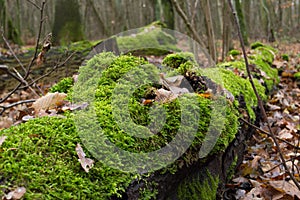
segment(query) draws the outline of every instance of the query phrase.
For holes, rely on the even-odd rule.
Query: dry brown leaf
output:
[[[37,57],[36,62],[36,63],[38,66],[43,64],[44,62],[44,58],[45,60],[44,55],[44,53],[42,52],[40,52]]]
[[[293,197],[296,196],[297,196],[299,200],[300,198],[300,192],[297,187],[293,184],[284,180],[279,180],[281,181],[269,181],[270,186],[271,186],[278,191],[282,192],[289,195]]]
[[[251,162],[251,168],[255,169],[259,169],[258,168],[260,165],[260,161],[262,157],[260,156],[254,156],[254,158]]]
[[[267,103],[268,109],[271,111],[280,110],[283,109],[279,106],[270,104],[271,103]]]
[[[154,93],[156,94],[155,101],[159,103],[165,103],[170,102],[174,100],[178,97],[178,95],[173,93],[173,92],[166,90],[162,88],[160,89],[159,89]]]
[[[5,135],[1,136],[0,137],[0,147],[2,145],[7,137],[8,136],[3,136]]]
[[[281,130],[278,134],[278,137],[282,139],[292,139],[294,136],[290,133],[291,131],[287,129],[285,129]]]
[[[260,187],[254,187],[251,191],[247,193],[245,197],[241,198],[241,200],[263,200],[262,196],[261,198],[262,189],[264,188]]]
[[[77,154],[79,159],[78,160],[80,163],[82,167],[85,171],[86,172],[88,173],[91,168],[93,167],[94,161],[94,160],[84,157],[86,156],[80,144],[78,143],[76,146],[75,151],[76,149]]]
[[[49,93],[46,95],[40,98],[35,102],[34,102],[32,106],[35,110],[36,115],[37,114],[42,110],[47,110],[55,108],[59,106],[63,105],[64,99],[67,95],[64,93],[60,93],[56,92],[54,93]]]
[[[0,117],[0,121],[1,119],[0,124],[0,130],[3,129],[8,128],[13,125],[13,119],[12,119],[8,117]]]
[[[3,200],[18,200],[22,198],[26,192],[26,188],[24,187],[19,187],[17,188],[13,191],[9,192],[8,194],[4,196]]]

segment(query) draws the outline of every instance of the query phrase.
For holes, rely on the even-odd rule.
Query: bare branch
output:
[[[42,5],[40,11],[40,19],[39,30],[36,44],[34,56],[31,61],[27,67],[26,71],[25,69],[25,74],[23,78],[23,80],[26,80],[30,74],[31,68],[32,67],[34,62],[37,57],[38,50],[40,38],[41,36],[41,32],[44,20],[43,21],[44,15],[44,10],[46,2],[46,0],[43,0]],[[0,103],[3,103],[5,101],[20,88],[23,82],[20,82],[13,90],[8,93],[5,97],[0,99]],[[3,30],[2,32],[2,37],[4,37]],[[27,81],[26,84],[27,85],[28,85]]]
[[[36,3],[31,0],[26,0],[38,9],[41,10],[42,8],[36,4]]]
[[[196,0],[194,4],[193,11],[192,9],[191,22],[192,26],[194,23],[194,19],[196,14],[196,10],[199,2],[199,0]]]
[[[28,83],[24,82],[25,81],[21,78],[20,78],[16,75],[10,71],[6,65],[0,65],[0,70],[4,71],[5,72],[9,75],[11,76],[18,81],[26,85]]]
[[[32,103],[36,101],[36,99],[31,99],[29,100],[25,100],[16,102],[12,104],[5,106],[0,106],[0,107],[2,110],[0,111],[0,115],[2,115],[5,111],[6,110],[12,107],[22,104],[28,103]]]
[[[46,2],[47,1],[43,0],[42,5],[40,11],[40,21],[38,34],[36,42],[35,50],[34,55],[32,59],[27,68],[26,75],[25,73],[24,79],[25,79],[29,76],[31,69],[32,65],[33,67],[34,62],[36,59],[38,54],[39,44],[41,36],[42,28],[44,21],[44,10]]]
[[[264,134],[269,135],[267,136],[271,137],[271,134],[268,132],[258,127],[253,124],[242,118],[239,119],[248,125],[263,133]],[[289,142],[285,140],[280,138],[277,136],[276,137],[277,139],[287,144],[296,149],[299,149],[300,151],[300,147],[297,146],[292,144],[292,143]]]
[[[24,71],[26,74],[26,70],[23,64],[16,55],[10,45],[6,38],[5,39],[4,33],[5,32],[1,31],[2,38],[6,45],[9,49],[9,50],[18,63]]]
[[[32,81],[32,82],[27,85],[20,88],[20,89],[24,89],[32,85],[43,78],[49,75],[57,69],[65,65],[73,56],[76,52],[73,52],[65,61],[59,64],[56,64],[50,71],[45,74],[44,74],[36,79]]]
[[[25,73],[27,72],[23,64],[17,56],[11,47],[11,46],[7,40],[4,35],[4,33],[2,30],[2,38],[4,41],[6,45],[9,49],[9,50],[18,63],[21,67]],[[20,82],[26,85],[28,84],[25,77],[24,79],[19,72],[14,68],[13,69],[18,76],[20,80]],[[30,88],[33,93],[38,96],[38,94],[31,88]],[[28,76],[31,80],[32,80],[30,76]],[[41,91],[39,87],[38,89]],[[12,75],[11,73],[10,75]]]
[[[188,18],[184,12],[179,5],[177,1],[178,0],[171,0],[173,5],[174,5],[174,6],[178,13],[184,21],[187,27],[190,31],[193,37],[202,47],[202,48],[206,49],[206,46],[201,39],[197,32],[189,21]],[[209,60],[210,64],[214,62],[211,59]]]
[[[252,79],[251,71],[249,65],[248,58],[246,53],[244,41],[242,35],[240,26],[237,18],[236,13],[233,7],[231,0],[228,0],[228,3],[230,8],[232,12],[234,17],[234,21],[237,29],[244,58],[247,72],[249,79],[250,82],[258,101],[258,105],[260,109],[263,119],[267,124],[271,138],[272,138],[278,150],[279,155],[282,163],[286,171],[295,184],[298,188],[300,191],[300,185],[294,176],[290,171],[287,165],[280,147],[277,139],[271,128],[271,126],[267,118],[266,112],[263,105],[263,102],[260,97],[254,84],[253,77]]]
[[[6,95],[6,97],[0,99],[0,103],[3,103],[5,101],[13,94],[19,89],[22,84],[21,81],[13,90],[9,92],[10,93]]]

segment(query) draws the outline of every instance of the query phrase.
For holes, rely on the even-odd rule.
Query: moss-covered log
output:
[[[236,164],[240,162],[245,146],[244,141],[252,135],[251,130],[245,125],[239,123],[240,112],[244,109],[252,121],[258,120],[257,101],[246,76],[237,76],[236,69],[246,72],[241,60],[222,64],[217,68],[205,70],[198,70],[192,53],[179,53],[166,56],[163,62],[164,67],[173,68],[176,72],[185,76],[197,94],[195,99],[189,93],[160,105],[154,101],[155,106],[161,106],[165,111],[165,120],[159,130],[154,131],[145,127],[155,120],[159,120],[161,116],[149,116],[151,106],[144,105],[139,102],[141,98],[149,97],[149,89],[162,87],[149,81],[158,78],[159,69],[142,58],[129,55],[116,56],[112,53],[102,53],[95,56],[80,68],[79,84],[70,89],[71,82],[67,80],[52,88],[52,91],[69,91],[69,97],[92,97],[97,119],[102,128],[102,134],[118,147],[129,152],[142,152],[145,163],[155,161],[146,153],[160,149],[175,138],[181,125],[181,116],[182,108],[188,108],[192,100],[198,108],[200,120],[198,121],[195,136],[188,148],[173,162],[167,165],[161,161],[156,163],[156,170],[143,171],[143,166],[138,168],[138,172],[124,172],[108,166],[109,156],[113,150],[107,141],[101,139],[99,134],[88,134],[84,131],[93,131],[95,127],[85,116],[78,118],[72,113],[66,114],[65,118],[45,117],[27,122],[0,132],[0,136],[8,136],[0,148],[0,196],[18,186],[26,187],[25,199],[175,199],[215,199],[217,195],[216,190],[220,189],[233,172]],[[222,84],[226,89],[226,94],[235,96],[225,101],[224,108],[221,113],[214,113],[215,117],[224,119],[224,124],[213,148],[207,155],[199,158],[199,152],[204,144],[209,128],[218,128],[218,123],[210,124],[213,108],[213,96],[206,98],[200,94],[207,89],[209,84],[215,87]],[[259,70],[255,71],[256,83],[258,90],[262,97],[266,100],[266,91],[271,89],[278,81],[277,74],[270,66],[273,60],[274,50],[263,45],[255,50],[251,59]],[[96,159],[94,167],[87,173],[82,170],[76,154],[75,147],[77,143],[84,143],[87,157]],[[146,132],[152,136],[148,138],[134,137],[123,130],[116,121],[114,112],[125,118],[123,119],[135,133]],[[124,155],[116,155],[113,159],[115,168],[128,164],[121,162]],[[128,106],[128,115],[122,115],[120,108],[111,106],[126,102]],[[144,84],[134,90],[128,86],[132,83],[138,83],[142,80]],[[97,80],[90,80],[94,75],[95,69],[101,69]],[[77,129],[78,119],[84,125],[86,129]],[[96,87],[86,90],[83,86],[96,83]],[[132,163],[138,163],[140,157],[132,157]],[[216,72],[220,74],[223,79],[223,83],[215,76]],[[125,90],[132,90],[132,96],[126,96]],[[193,78],[197,78],[203,82],[192,83]],[[139,79],[133,76],[132,71],[138,74]],[[93,148],[96,143],[102,148]],[[191,127],[186,126],[187,134]],[[173,72],[165,72],[171,76]],[[150,78],[146,75],[155,74]],[[192,112],[189,118],[193,120]],[[113,95],[117,90],[118,96]],[[186,139],[183,133],[182,140]],[[260,81],[265,80],[265,85]]]

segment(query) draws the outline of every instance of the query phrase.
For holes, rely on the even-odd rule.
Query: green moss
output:
[[[208,171],[207,174],[207,178],[203,181],[202,177],[198,177],[191,180],[187,180],[180,184],[177,191],[178,199],[181,200],[215,200],[216,198],[218,185],[219,183],[219,178],[217,177],[213,177]]]
[[[260,42],[255,42],[250,45],[251,49],[256,49],[257,47],[261,47],[265,45]]]
[[[271,49],[273,48],[266,46],[268,47],[262,46],[264,47],[257,47],[252,55],[249,56],[249,63],[254,65],[254,68],[250,70],[252,70],[252,74],[255,77],[263,80],[267,88],[267,91],[272,91],[272,90],[274,86],[275,85],[279,83],[279,78],[277,69],[271,67],[271,63],[273,63],[274,58],[276,51],[276,50]],[[232,70],[238,69],[239,71],[243,71],[245,77],[248,76],[247,73],[245,64],[243,60],[239,60],[237,61],[221,63],[218,66],[231,69]]]
[[[282,54],[281,57],[283,60],[288,61],[289,61],[289,56],[286,54]]]
[[[91,50],[93,46],[93,42],[87,41],[88,40],[84,40],[82,41],[74,42],[70,44],[68,48],[70,52],[71,51],[76,51],[80,52],[84,51],[88,49]]]
[[[275,85],[279,83],[279,77],[277,69],[273,68],[267,63],[258,55],[248,61],[250,61],[250,63],[255,64],[255,67],[257,67],[265,73],[265,74],[261,75],[263,74],[259,73],[258,76],[261,76],[265,83],[268,91],[272,91],[274,86]]]
[[[0,183],[0,196],[17,186],[22,186],[26,187],[25,199],[109,199],[112,195],[120,196],[125,189],[136,176],[118,171],[107,167],[97,161],[89,173],[84,172],[80,165],[75,149],[76,144],[81,142],[76,131],[73,121],[70,117],[64,118],[51,118],[46,117],[39,118],[9,129],[1,131],[0,135],[6,135],[7,138],[0,148],[1,153],[0,156],[0,177],[4,178]],[[86,149],[87,158],[91,156]]]
[[[155,23],[148,26],[141,28],[134,34],[127,36],[121,36],[117,37],[117,41],[120,52],[126,53],[130,52],[135,54],[142,55],[164,55],[172,51],[180,51],[176,46],[176,41],[174,37],[170,34],[166,32],[156,23]]]
[[[49,91],[50,92],[55,93],[53,92],[67,93],[71,92],[73,84],[74,84],[74,81],[72,77],[66,77],[68,78],[64,78],[61,80],[56,84],[51,87]]]
[[[184,75],[185,73],[198,65],[193,54],[189,52],[178,52],[180,53],[171,54],[167,55],[163,60],[162,64],[171,68],[175,69],[174,72],[174,73],[178,74],[182,74]]]
[[[202,74],[204,74],[209,77],[213,80],[222,85],[229,91],[233,94],[233,96],[237,99],[242,95],[244,98],[246,105],[247,111],[251,119],[254,120],[256,116],[253,110],[253,108],[257,106],[257,99],[250,83],[248,79],[245,79],[240,77],[236,75],[231,71],[226,69],[221,68],[211,69],[213,68],[209,68],[202,72]],[[254,82],[260,96],[263,100],[267,100],[267,97],[265,93],[265,88],[260,84],[258,80],[254,79]],[[215,75],[220,73],[222,78],[218,80]],[[242,63],[240,62],[232,62],[238,64],[237,66]],[[236,105],[239,102],[235,101]]]
[[[242,53],[238,50],[234,49],[230,51],[229,50],[228,55],[236,56],[241,54]]]
[[[227,180],[231,180],[234,175],[235,175],[236,171],[235,171],[236,169],[238,158],[237,154],[234,158],[234,159],[230,166],[227,170],[226,172],[227,178]]]
[[[126,56],[116,57],[109,53],[104,53],[95,57],[88,62],[86,67],[82,68],[81,74],[83,74],[82,78],[88,76],[94,66],[106,66],[106,70],[101,73],[101,79],[97,81],[99,85],[96,91],[95,98],[96,96],[95,108],[98,118],[99,123],[104,133],[111,142],[122,149],[132,152],[150,152],[162,148],[173,139],[181,126],[181,114],[182,108],[186,104],[181,102],[187,102],[186,106],[189,106],[191,98],[188,95],[180,97],[181,105],[178,100],[160,105],[156,104],[166,111],[166,116],[165,121],[161,119],[161,115],[149,116],[149,111],[150,107],[141,105],[140,100],[144,95],[149,87],[155,86],[148,83],[149,78],[145,75],[154,73],[156,76],[149,79],[153,80],[158,77],[159,72],[155,66],[147,64],[142,70],[141,65],[147,63],[143,60],[132,56]],[[207,133],[211,118],[211,100],[200,97],[197,97],[200,117],[198,131],[195,139],[191,146],[191,150],[187,152],[184,158],[189,164],[199,159],[197,153]],[[223,106],[227,108],[225,115],[220,117],[221,120],[226,116],[224,128],[212,152],[216,152],[224,150],[233,139],[238,127],[237,117],[238,113],[229,107]],[[121,129],[112,114],[114,111],[120,118],[123,123],[128,124],[128,128],[136,134],[143,133],[152,136],[146,139],[131,136]],[[161,122],[161,130],[154,134],[144,127],[153,121]],[[127,101],[129,113],[122,115],[122,109],[116,108],[114,105],[122,104]],[[173,173],[178,169],[176,163],[170,165],[163,171]],[[109,154],[109,147],[105,142],[100,146],[103,146],[103,155]],[[127,85],[136,84],[142,80],[143,84],[138,88],[132,89]],[[86,92],[88,96],[92,91],[80,91],[79,94],[83,94]],[[133,91],[132,95],[124,94],[124,91]],[[218,123],[210,125],[214,128],[218,130]],[[96,140],[90,139],[91,149]],[[156,162],[157,166],[161,165],[165,167],[165,163]],[[145,155],[144,160],[149,159],[150,163],[153,161]],[[137,77],[129,73],[134,70]],[[112,95],[117,91],[118,95],[117,98]],[[191,128],[187,125],[186,132]],[[136,158],[132,158],[134,163]],[[195,118],[191,115],[190,119]],[[128,80],[123,78],[127,76]],[[193,115],[193,111],[189,114]],[[87,81],[81,80],[85,83]]]
[[[299,80],[300,78],[300,72],[298,72],[294,74],[294,78],[295,78]]]
[[[73,91],[78,93],[77,98],[85,97],[94,99],[94,105],[97,116],[97,126],[93,126],[89,120],[89,114],[79,122],[87,127],[83,132],[74,125],[72,113],[65,118],[40,118],[0,132],[0,135],[9,136],[0,148],[0,166],[1,170],[0,175],[6,179],[0,183],[2,193],[7,193],[10,187],[25,186],[27,190],[25,199],[108,199],[114,196],[121,197],[127,186],[134,180],[143,178],[139,175],[121,172],[104,165],[107,160],[95,160],[94,155],[99,154],[107,156],[111,154],[112,150],[105,141],[99,139],[100,134],[89,136],[83,139],[79,137],[86,130],[101,126],[104,134],[114,145],[130,152],[138,152],[144,155],[147,162],[154,162],[146,153],[162,148],[176,136],[180,127],[184,126],[185,133],[193,132],[193,127],[188,124],[183,126],[181,116],[183,109],[186,113],[185,117],[190,120],[194,118],[193,106],[199,107],[199,116],[197,132],[191,146],[180,159],[190,164],[199,159],[199,151],[207,134],[209,128],[219,130],[219,121],[210,125],[211,117],[218,119],[225,118],[224,127],[211,154],[225,150],[234,137],[238,129],[238,112],[230,106],[223,106],[224,110],[219,113],[212,113],[215,105],[212,100],[197,96],[196,99],[190,95],[184,95],[179,99],[161,105],[155,104],[165,111],[165,121],[161,119],[162,115],[159,108],[156,115],[151,115],[149,106],[143,106],[139,102],[149,87],[158,86],[148,81],[158,79],[159,71],[155,66],[151,65],[143,59],[128,55],[117,57],[112,53],[108,52],[94,56],[85,66],[80,68],[80,75],[77,81],[83,85],[75,85]],[[89,152],[85,149],[86,156],[96,161],[94,167],[86,174],[81,167],[76,154],[75,145],[82,142]],[[135,133],[147,133],[152,136],[148,138],[141,138],[130,135],[121,129],[114,116],[113,111],[130,125],[128,127]],[[177,161],[167,166],[165,162],[156,162],[158,168],[164,167],[160,173],[174,173],[180,168]],[[157,191],[151,185],[140,192],[143,198],[154,198]],[[153,121],[160,123],[161,129],[154,134],[144,127]],[[129,115],[122,115],[120,108],[114,106],[127,101]],[[67,79],[55,87],[68,91],[69,83]],[[121,166],[125,163],[119,162],[123,155],[116,155],[112,159],[117,164]],[[140,87],[130,89],[130,83],[135,84],[139,83],[142,81]],[[182,134],[180,141],[185,141],[186,134]],[[133,157],[132,162],[141,162],[138,158]],[[100,143],[95,144],[103,148],[94,148],[95,141]],[[127,95],[124,91],[132,91],[132,95]],[[217,179],[210,179],[211,183],[215,183]],[[90,78],[94,76],[98,77],[96,81]],[[202,187],[208,187],[208,182]],[[92,88],[95,83],[97,88]],[[213,193],[215,188],[208,193]],[[95,69],[99,70],[95,75]]]
[[[269,46],[265,46],[263,47],[259,47],[255,49],[254,55],[256,56],[260,56],[263,60],[264,61],[271,65],[273,62],[275,57],[275,53],[278,52],[273,48]]]
[[[137,199],[144,200],[151,200],[156,199],[157,193],[158,195],[158,190],[155,188],[159,185],[157,183],[153,182],[146,182],[145,185],[145,187],[139,189],[139,198]]]

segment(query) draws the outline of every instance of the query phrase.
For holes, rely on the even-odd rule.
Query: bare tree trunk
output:
[[[278,25],[277,29],[279,30],[282,29],[283,21],[283,10],[282,5],[283,7],[282,2],[282,0],[278,0]]]
[[[202,9],[205,14],[205,21],[208,40],[208,49],[209,53],[214,61],[217,61],[216,48],[215,43],[215,39],[213,27],[211,12],[210,7],[210,1],[208,0],[203,0],[201,1]]]
[[[235,0],[235,4],[237,15],[238,17],[241,30],[244,42],[245,45],[249,45],[248,38],[247,30],[246,29],[246,25],[244,20],[244,16],[241,6],[240,0]]]
[[[275,17],[274,8],[270,2],[265,0],[261,0],[262,6],[265,12],[267,21],[267,37],[269,42],[275,42],[274,28],[274,24],[272,19]]]
[[[250,31],[249,26],[251,23],[251,15],[255,14],[252,12],[251,11],[251,4],[252,0],[244,0],[244,2],[243,0],[244,4],[243,8],[244,6],[245,22],[247,26],[246,29],[249,37],[250,35],[251,37],[251,35]]]
[[[226,0],[222,0],[223,8],[222,17],[223,15],[223,25],[222,42],[222,61],[224,61],[226,55],[233,46],[232,41],[231,28],[232,30],[231,17],[230,9],[228,5]]]

